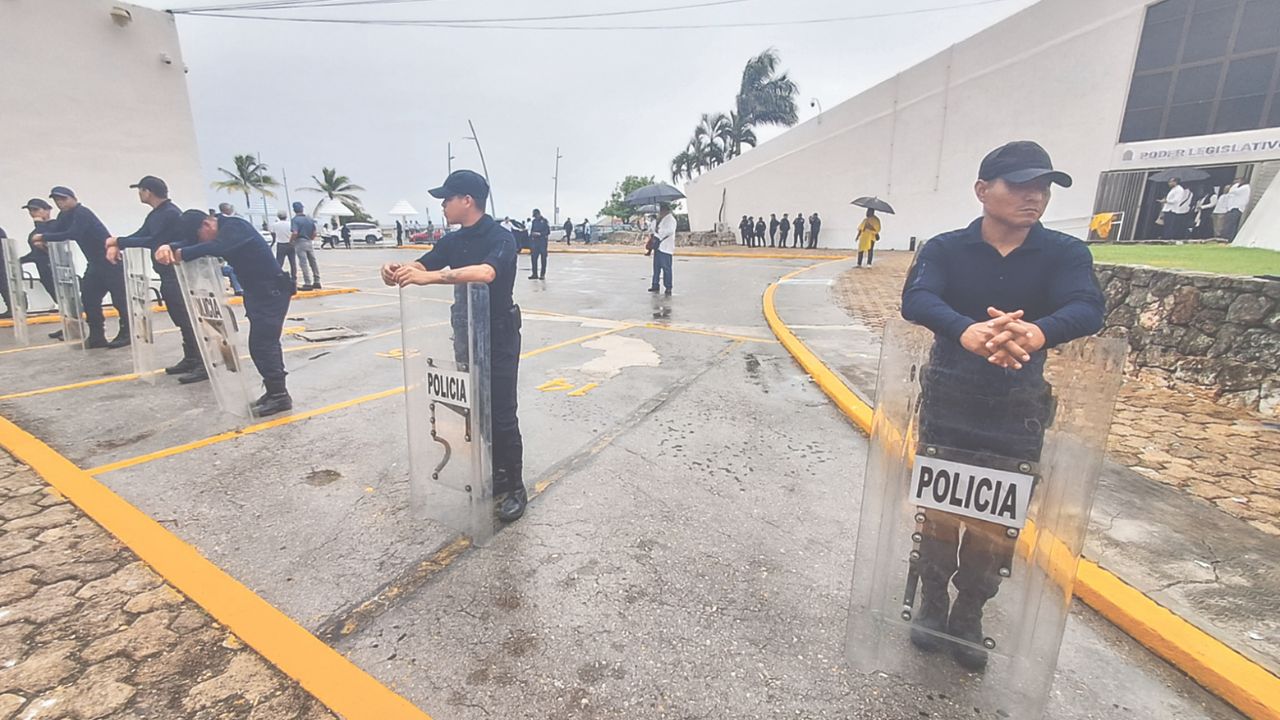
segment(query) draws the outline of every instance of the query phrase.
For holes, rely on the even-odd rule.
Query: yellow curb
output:
[[[130,549],[173,586],[207,611],[212,617],[337,714],[349,720],[430,720],[429,716],[352,663],[224,571],[139,509],[128,503],[75,464],[5,418],[0,418],[0,444]]]
[[[358,288],[339,287],[316,290],[299,291],[293,296],[294,300],[360,292]],[[56,314],[28,318],[27,325],[53,324],[62,322],[60,316]],[[234,296],[228,299],[228,303],[232,305],[243,305],[243,296]],[[118,317],[118,312],[112,307],[104,308],[104,317]],[[157,313],[166,311],[166,307],[159,303],[152,306],[151,311]],[[14,327],[14,321],[10,319],[0,320],[0,327]]]
[[[1280,678],[1180,617],[1093,561],[1080,558],[1074,585],[1078,598],[1148,649],[1253,720],[1280,720]],[[776,312],[774,296],[780,282],[831,263],[819,263],[784,275],[766,289],[763,298],[763,310],[768,324],[783,345],[823,391],[858,428],[870,435],[873,409],[860,398],[789,329]]]
[[[840,260],[849,259],[856,256],[841,254],[804,255],[781,253],[755,253],[723,251],[678,250],[675,257],[706,257],[729,258],[762,259]],[[613,255],[644,255],[643,247],[637,246],[632,249],[611,248],[593,249],[548,248],[550,254],[590,254]],[[392,249],[417,250],[430,250],[432,245],[403,245]],[[528,255],[528,250],[521,250],[520,254]]]

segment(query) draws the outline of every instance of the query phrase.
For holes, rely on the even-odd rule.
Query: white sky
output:
[[[721,6],[599,19],[547,21],[544,25],[670,26],[658,31],[456,29],[289,23],[179,16],[178,25],[185,58],[202,164],[208,180],[237,153],[258,152],[277,178],[285,168],[293,198],[314,201],[315,195],[298,192],[323,165],[334,167],[368,190],[362,196],[368,209],[379,218],[402,197],[439,220],[438,203],[424,194],[447,174],[446,143],[453,142],[454,168],[481,168],[466,122],[473,119],[488,163],[497,215],[527,216],[534,206],[551,216],[556,146],[561,151],[559,201],[562,218],[594,217],[617,181],[627,174],[653,174],[669,182],[669,159],[684,147],[701,113],[730,110],[745,60],[771,45],[780,51],[783,67],[800,86],[801,119],[812,116],[811,97],[828,109],[856,93],[1031,4],[1035,0],[1008,0],[921,14],[820,24],[740,28],[680,29],[681,25],[780,21],[870,14],[949,6],[976,0],[746,0]],[[292,16],[439,19],[515,17],[669,7],[689,0],[401,0],[398,4],[276,12]],[[133,0],[145,6],[167,9],[212,4],[212,0]],[[761,140],[781,131],[765,128]],[[237,199],[210,194],[210,200]]]

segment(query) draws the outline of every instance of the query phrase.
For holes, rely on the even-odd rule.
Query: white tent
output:
[[[356,215],[340,201],[333,198],[325,198],[317,208],[314,214],[319,217],[348,217]]]
[[[1280,251],[1280,198],[1280,182],[1269,187],[1253,208],[1245,220],[1232,244],[1238,247],[1254,247]]]
[[[402,199],[395,204],[388,212],[387,214],[395,217],[399,217],[403,218],[420,214],[408,201]]]

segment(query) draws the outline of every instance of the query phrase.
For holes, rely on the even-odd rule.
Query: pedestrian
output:
[[[743,215],[738,227],[742,240],[742,245],[748,248],[751,244],[751,236],[752,232],[751,228],[752,224],[749,217],[747,215]]]
[[[656,293],[659,289],[660,275],[667,297],[672,294],[673,282],[672,278],[677,222],[671,211],[671,203],[660,203],[658,216],[651,238],[653,246],[653,274],[649,292]]]
[[[249,324],[248,351],[264,382],[266,392],[251,405],[251,412],[258,418],[292,410],[292,399],[287,390],[281,339],[283,325],[295,286],[274,258],[263,237],[251,224],[238,217],[210,216],[199,210],[186,210],[179,219],[176,244],[161,245],[156,251],[155,260],[162,264],[182,263],[208,256],[223,258],[243,285],[244,307]]]
[[[403,245],[404,227],[401,220],[397,219],[395,223],[395,230],[396,246],[399,247]]]
[[[444,284],[462,286],[456,290],[465,290],[465,283],[478,282],[489,285],[490,361],[493,491],[498,518],[508,523],[524,515],[528,500],[523,481],[523,444],[518,420],[517,387],[521,339],[521,313],[512,296],[517,264],[515,239],[484,211],[490,187],[482,176],[470,170],[459,170],[450,174],[441,187],[429,191],[432,196],[443,200],[443,211],[448,222],[462,227],[443,238],[415,262],[405,264],[389,263],[382,267],[381,275],[385,284],[398,286]],[[452,313],[455,337],[467,337],[466,313]],[[535,211],[534,223],[546,227],[546,221]]]
[[[804,243],[805,217],[803,213],[798,213],[793,222],[793,231],[792,248],[799,248],[803,247]]]
[[[930,329],[936,337],[928,364],[921,374],[919,443],[1036,463],[1040,459],[1045,427],[1052,422],[1052,388],[1042,378],[1047,349],[1097,332],[1103,325],[1104,299],[1095,278],[1090,251],[1081,240],[1046,228],[1039,222],[1050,199],[1050,184],[1071,187],[1071,177],[1053,169],[1048,153],[1035,142],[1012,142],[989,153],[982,161],[974,189],[984,213],[967,227],[937,236],[924,244],[906,280],[902,297],[902,317]],[[966,670],[981,671],[988,661],[981,621],[985,603],[998,592],[1002,573],[1008,574],[1017,542],[1001,526],[930,510],[921,524],[918,566],[922,593],[911,641],[926,652],[941,648],[940,632],[966,642],[950,644],[953,656]],[[959,591],[952,603],[948,583]]]
[[[1223,186],[1218,189],[1217,198],[1212,215],[1213,233],[1213,238],[1226,239],[1226,227],[1227,215],[1231,206],[1231,199],[1229,195],[1230,186]]]
[[[244,295],[244,290],[239,281],[233,267],[223,261],[220,268],[220,272],[224,278],[226,278],[231,286],[234,297],[240,297]]]
[[[292,224],[286,212],[282,210],[277,212],[277,219],[269,228],[275,243],[275,257],[283,269],[286,259],[289,265],[289,274],[296,287],[297,279],[297,254],[292,238]]]
[[[864,254],[867,261],[867,266],[872,267],[875,243],[878,242],[881,230],[881,222],[872,208],[868,208],[864,219],[860,224],[857,231],[857,266],[861,268]]]
[[[219,214],[224,217],[233,217],[236,215],[234,206],[231,203],[223,202],[218,205]]]
[[[565,234],[564,237],[567,246],[570,242],[572,237],[573,229],[573,225],[571,220],[567,218],[563,226],[562,226]]]
[[[817,249],[818,237],[821,226],[821,220],[817,212],[811,215],[809,222],[809,236],[808,249]]]
[[[21,207],[27,211],[33,222],[33,228],[28,234],[27,240],[29,252],[20,259],[20,263],[33,263],[36,267],[39,281],[51,300],[56,301],[56,295],[51,264],[47,246],[44,242],[36,242],[33,237],[44,232],[50,226],[52,206],[44,200],[39,198],[33,198]]]
[[[768,227],[769,237],[769,246],[774,247],[776,237],[779,227],[779,221],[775,213],[771,213]]]
[[[346,223],[342,223],[339,230],[340,237],[347,250],[351,248],[351,236],[349,227]]]
[[[759,247],[763,247],[766,228],[766,224],[762,216],[756,220],[754,231],[754,241],[753,245]]]
[[[788,215],[785,212],[779,224],[779,242],[778,247],[785,248],[787,243],[787,239],[791,229],[791,222]]]
[[[51,242],[74,240],[87,260],[87,266],[80,282],[83,310],[89,331],[84,348],[120,348],[129,345],[130,339],[123,267],[106,261],[106,241],[112,235],[99,218],[87,207],[80,203],[72,190],[64,186],[55,186],[49,194],[59,210],[59,215],[48,228],[32,236],[33,241]],[[105,336],[105,318],[102,306],[103,298],[109,294],[119,320],[117,335],[109,342]]]
[[[301,202],[295,201],[292,205],[294,215],[290,222],[290,237],[303,277],[302,290],[317,290],[321,289],[320,275],[314,245],[317,228],[315,221],[305,214],[305,208]]]
[[[550,228],[547,220],[541,214],[539,209],[534,209],[530,229],[530,244],[531,274],[528,279],[545,279],[545,275],[548,256],[548,249]],[[541,269],[539,272],[539,259],[541,263]]]
[[[1162,201],[1162,214],[1163,226],[1162,238],[1168,240],[1182,240],[1186,238],[1190,223],[1192,207],[1192,195],[1189,189],[1181,185],[1181,178],[1175,177],[1168,181],[1169,189]]]
[[[160,293],[168,316],[181,333],[183,357],[179,362],[164,369],[167,375],[177,375],[181,385],[208,380],[200,354],[194,330],[188,313],[184,296],[173,267],[156,261],[153,253],[161,246],[177,242],[182,211],[169,197],[168,185],[160,178],[148,175],[129,187],[137,190],[139,201],[151,208],[140,229],[127,236],[107,238],[107,260],[118,264],[121,251],[131,248],[145,248],[160,281]]]
[[[1251,200],[1251,188],[1246,178],[1241,176],[1236,178],[1225,194],[1228,198],[1227,207],[1222,236],[1229,241],[1234,241],[1243,222],[1244,214],[1248,211]]]

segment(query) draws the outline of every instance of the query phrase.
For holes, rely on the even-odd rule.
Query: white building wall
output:
[[[176,202],[183,206],[204,207],[204,193],[182,57],[174,20],[170,14],[107,0],[0,0],[0,177],[0,227],[23,239],[32,225],[26,212],[18,208],[30,197],[46,197],[53,185],[67,185],[118,234],[138,229],[147,210],[128,187],[146,173],[165,178]],[[116,5],[128,11],[133,19],[122,27],[113,22],[111,11]]]
[[[1071,190],[1056,189],[1045,223],[1083,237],[1091,214],[1100,172],[1109,166],[1117,140],[1147,0],[1044,0],[687,183],[690,222],[695,229],[711,228],[717,220],[723,193],[725,222],[735,228],[742,215],[818,212],[822,217],[821,246],[849,247],[864,211],[848,204],[855,196],[877,195],[893,204],[898,214],[885,218],[881,248],[905,248],[911,235],[925,238],[966,224],[981,212],[972,190],[980,160],[990,149],[1010,140],[1033,139],[1044,145],[1059,166],[1077,181]]]

